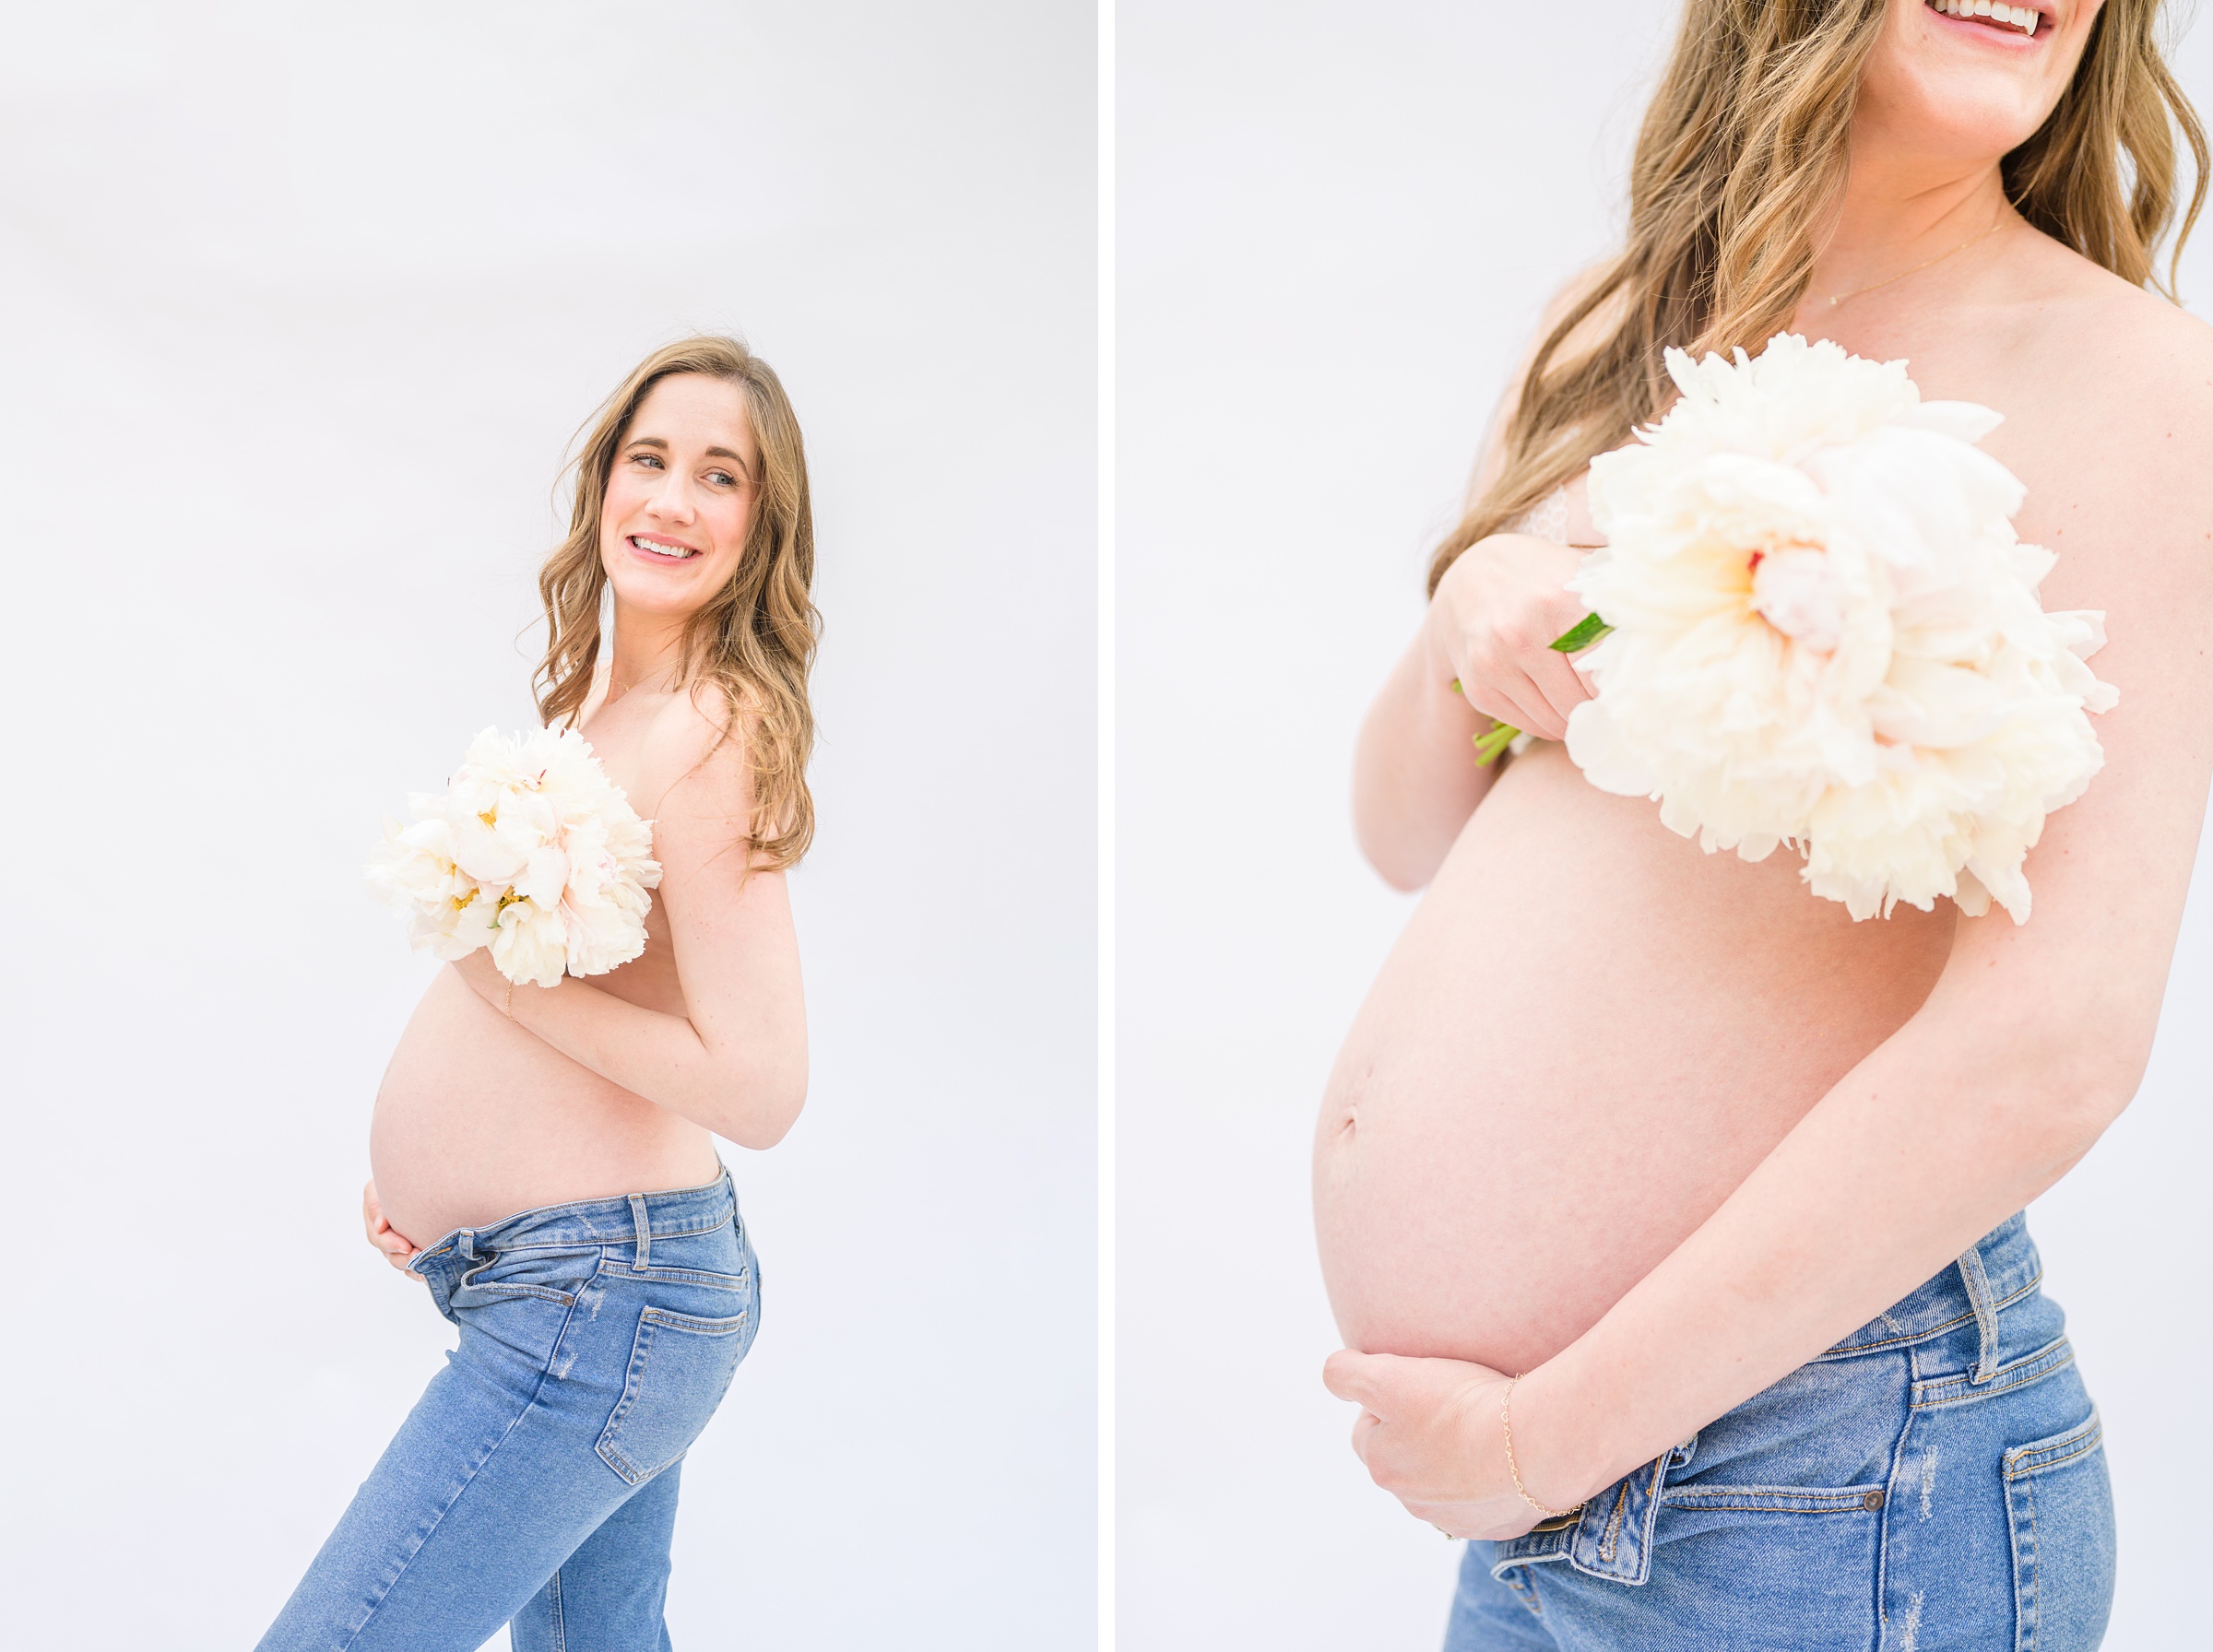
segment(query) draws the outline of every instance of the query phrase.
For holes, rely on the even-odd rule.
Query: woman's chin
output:
[[[624,570],[609,577],[618,604],[632,613],[671,620],[686,619],[704,605],[712,588],[692,569]]]
[[[2036,88],[2023,85],[2020,77],[2000,66],[1976,67],[1972,71],[1923,76],[1911,86],[1898,88],[1871,112],[1888,147],[1913,155],[1947,158],[1969,170],[1995,163],[2039,131],[2048,114]]]

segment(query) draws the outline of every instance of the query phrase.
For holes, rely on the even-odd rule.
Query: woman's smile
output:
[[[2052,30],[2052,21],[2036,6],[2008,5],[2002,0],[1924,0],[1924,6],[1961,27],[2025,41]]]
[[[700,553],[699,548],[653,534],[632,534],[626,537],[631,549],[647,561],[665,563],[683,560],[697,557]]]

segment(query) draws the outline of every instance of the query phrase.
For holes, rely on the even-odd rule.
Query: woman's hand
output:
[[[1503,1540],[1523,1535],[1544,1516],[1517,1492],[1506,1452],[1501,1410],[1509,1378],[1489,1367],[1450,1360],[1365,1354],[1342,1349],[1325,1363],[1323,1381],[1332,1394],[1361,1405],[1351,1443],[1378,1485],[1395,1495],[1410,1512],[1452,1537]],[[1540,1498],[1555,1488],[1532,1488]]]
[[[1563,739],[1569,712],[1592,695],[1568,657],[1549,645],[1582,620],[1588,610],[1565,585],[1580,568],[1584,550],[1529,536],[1504,534],[1483,538],[1462,554],[1448,570],[1429,605],[1423,633],[1429,670],[1440,686],[1457,678],[1462,695],[1473,710],[1544,739]]]
[[[408,1273],[408,1265],[420,1248],[385,1221],[373,1178],[364,1185],[362,1207],[364,1222],[369,1240],[396,1269]],[[409,1277],[420,1278],[410,1272]]]

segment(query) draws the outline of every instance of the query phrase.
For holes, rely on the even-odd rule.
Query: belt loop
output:
[[[644,1271],[649,1267],[650,1241],[650,1224],[645,1200],[643,1195],[633,1193],[628,1197],[635,1231],[635,1253],[633,1271]]]
[[[475,1245],[476,1232],[472,1229],[461,1229],[457,1234],[456,1248],[463,1258],[471,1261],[475,1260],[477,1256]]]
[[[1991,1287],[1977,1243],[1959,1257],[1957,1264],[1978,1325],[1979,1349],[1977,1362],[1970,1376],[1970,1385],[1989,1382],[1997,1371],[1998,1333]]]

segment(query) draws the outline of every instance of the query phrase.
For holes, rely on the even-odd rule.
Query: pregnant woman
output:
[[[1325,1380],[1360,1408],[1354,1442],[1376,1481],[1467,1547],[1446,1642],[1451,1649],[2090,1648],[2101,1641],[2114,1587],[2114,1528],[2099,1422],[2018,1212],[2079,1159],[2133,1096],[2149,1051],[2213,767],[2213,333],[2147,286],[2177,202],[2177,126],[2204,169],[2204,139],[2156,48],[2154,0],[2037,0],[2028,7],[1904,0],[1693,0],[1637,146],[1627,246],[1562,296],[1504,406],[1462,523],[1435,557],[1426,617],[1367,714],[1356,759],[1356,826],[1367,856],[1394,885],[1428,890],[1355,1020],[1330,1083],[1314,1158],[1320,1256],[1343,1340]],[[2083,798],[2053,815],[2029,861],[2033,917],[1965,916],[1949,902],[1862,923],[1805,890],[1787,849],[1754,865],[1672,834],[1651,802],[1596,790],[1556,743],[1587,687],[1551,642],[1584,615],[1564,585],[1596,535],[1580,485],[1587,463],[1667,408],[1663,347],[1757,350],[1786,328],[1909,366],[1924,396],[1979,401],[2006,415],[1984,447],[2027,484],[2019,536],[2058,552],[2044,606],[2105,609],[2111,643],[2095,663],[2121,701],[2096,723],[2107,761]],[[1501,771],[1477,767],[1470,745],[1498,719],[1542,738]]]
[[[710,1135],[765,1150],[790,1128],[805,1096],[807,1044],[795,939],[783,874],[809,844],[812,532],[800,431],[775,373],[734,339],[698,336],[655,352],[607,402],[579,461],[572,528],[538,579],[551,636],[538,676],[543,719],[577,727],[652,831],[661,874],[642,956],[605,975],[515,986],[480,950],[440,972],[403,1033],[376,1100],[366,1211],[373,1241],[428,1290],[461,1337],[261,1644],[267,1652],[472,1652],[505,1622],[517,1652],[642,1652],[669,1646],[662,1613],[681,1457],[714,1411],[756,1330],[759,1285],[751,1249]],[[602,594],[611,586],[613,638],[601,637]]]

